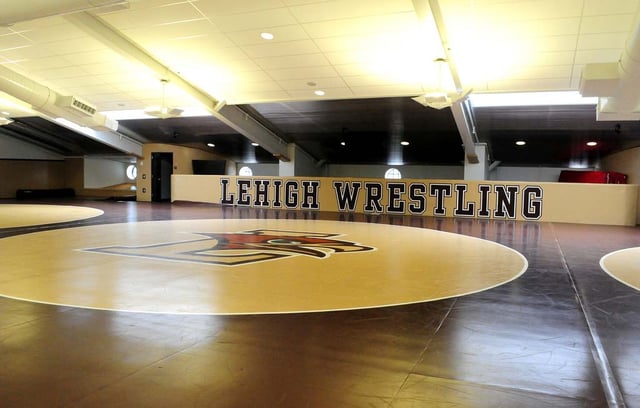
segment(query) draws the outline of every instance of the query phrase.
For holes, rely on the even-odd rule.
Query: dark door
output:
[[[153,152],[151,156],[152,160],[151,167],[152,179],[151,187],[152,189],[151,194],[153,202],[170,201],[171,197],[171,175],[173,172],[173,153],[161,152]]]

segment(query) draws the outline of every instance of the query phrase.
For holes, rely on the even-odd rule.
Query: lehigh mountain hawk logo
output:
[[[345,253],[367,251],[373,251],[375,248],[348,241],[332,239],[340,234],[272,230],[252,230],[233,233],[193,233],[207,238],[143,246],[115,246],[85,249],[83,251],[103,253],[115,255],[139,257],[177,261],[233,266],[278,259],[295,256],[308,256],[316,258],[327,258],[335,253]]]

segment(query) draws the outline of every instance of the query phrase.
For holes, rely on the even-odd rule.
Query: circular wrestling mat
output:
[[[0,204],[0,228],[10,228],[50,224],[75,221],[95,217],[103,214],[102,210],[86,207],[59,205],[14,204]]]
[[[621,250],[608,254],[601,258],[600,263],[602,269],[615,279],[626,285],[640,291],[640,247],[635,247]]]
[[[99,225],[40,232],[0,239],[0,251],[4,257],[3,273],[0,279],[0,294],[7,297],[45,303],[102,309],[143,312],[213,314],[286,313],[354,309],[414,303],[464,295],[488,289],[515,279],[527,269],[527,261],[520,253],[496,243],[466,236],[425,229],[379,224],[336,222],[331,221],[222,219],[218,220],[181,220]]]

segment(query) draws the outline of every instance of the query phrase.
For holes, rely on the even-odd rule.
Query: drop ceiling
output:
[[[637,28],[635,20],[640,0],[559,0],[438,0],[447,34],[445,43],[430,15],[429,1],[381,0],[321,1],[313,0],[131,0],[125,4],[89,12],[183,79],[212,98],[254,113],[283,141],[297,143],[317,160],[332,163],[386,163],[399,138],[411,142],[404,149],[404,162],[414,164],[459,164],[465,159],[461,141],[450,108],[434,109],[415,103],[411,98],[440,89],[453,90],[455,84],[448,70],[433,61],[448,54],[463,86],[474,94],[547,91],[578,91],[585,64],[614,63],[621,57],[627,40]],[[0,28],[0,65],[65,95],[75,95],[108,115],[110,111],[141,110],[160,103],[162,75],[82,29],[64,14],[22,21]],[[578,156],[592,161],[612,151],[640,144],[637,121],[596,122],[596,105],[548,106],[540,108],[474,108],[478,140],[489,143],[493,160],[516,165],[567,165]],[[213,116],[170,119],[120,120],[121,132],[141,140],[202,146],[214,142],[219,152],[237,160],[246,156],[248,139]],[[166,101],[171,107],[202,108],[201,104],[174,82],[166,87]],[[0,110],[15,119],[34,116],[34,111],[5,95],[0,95]],[[257,147],[256,158],[260,161],[275,161],[269,152]],[[584,143],[591,139],[601,142],[596,149],[586,150]],[[81,151],[89,155],[95,152],[86,142]],[[524,148],[514,146],[520,138],[528,141]],[[263,32],[273,33],[273,41],[260,37]]]

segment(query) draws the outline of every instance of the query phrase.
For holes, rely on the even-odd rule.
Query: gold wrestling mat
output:
[[[0,279],[0,294],[7,297],[45,303],[111,310],[166,313],[227,314],[288,313],[366,308],[422,302],[464,295],[488,289],[508,282],[520,276],[527,268],[527,260],[516,251],[492,242],[461,235],[425,229],[379,224],[300,220],[205,219],[161,221],[89,226],[39,232],[0,239],[0,251],[3,255],[3,273]]]
[[[0,228],[9,228],[61,223],[86,219],[98,216],[103,214],[102,210],[86,207],[59,205],[14,204],[0,204]]]
[[[640,247],[635,247],[621,250],[605,255],[600,261],[601,268],[615,279],[626,285],[640,291]]]

